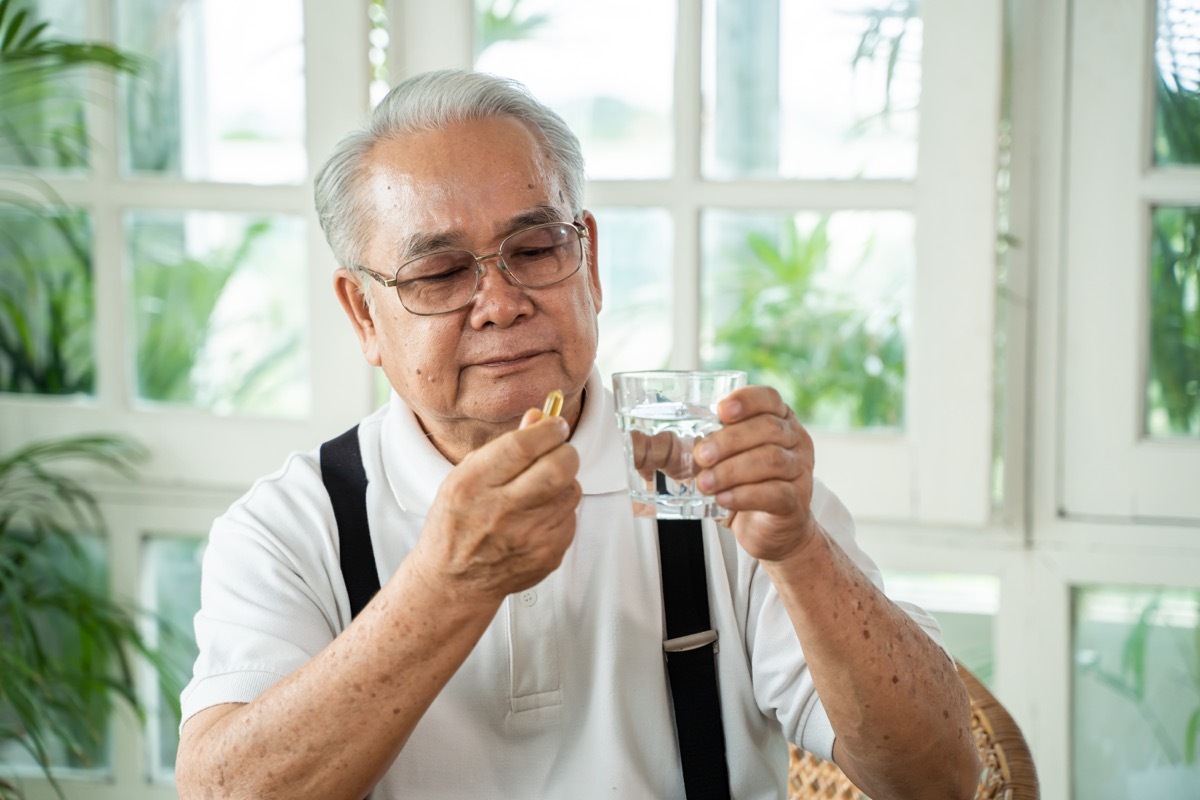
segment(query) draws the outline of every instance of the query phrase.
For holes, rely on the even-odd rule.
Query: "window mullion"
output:
[[[908,395],[908,429],[913,441],[917,482],[913,499],[915,517],[930,522],[982,524],[990,517],[996,253],[997,124],[999,119],[1004,6],[1000,0],[972,3],[930,0],[922,5],[924,28],[917,192],[916,272]],[[972,75],[970,91],[963,91],[962,75]]]
[[[389,0],[387,7],[389,24],[389,63],[396,67],[389,70],[389,82],[394,85],[406,77],[429,70],[451,68],[470,69],[474,61],[474,0],[443,0],[439,2],[427,2],[423,0]]]
[[[674,155],[672,176],[673,200],[669,205],[674,222],[673,305],[671,365],[676,368],[693,368],[699,365],[700,251],[700,166],[702,126],[701,79],[702,4],[697,2],[680,2],[677,7],[673,116]]]

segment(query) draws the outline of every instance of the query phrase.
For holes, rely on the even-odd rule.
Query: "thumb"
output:
[[[526,411],[521,420],[519,427],[519,429],[524,429],[535,423],[543,418],[543,412],[539,409],[531,408]]]

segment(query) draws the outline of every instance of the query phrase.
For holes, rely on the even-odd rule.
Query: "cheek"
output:
[[[563,333],[564,343],[580,350],[587,349],[594,350],[598,336],[598,326],[594,301],[590,291],[585,287],[572,294],[570,301],[563,307],[564,319],[572,320],[573,324],[559,326]]]
[[[427,388],[448,382],[456,372],[453,339],[444,332],[422,327],[411,328],[404,330],[396,326],[388,338],[386,359],[393,379],[415,389]]]

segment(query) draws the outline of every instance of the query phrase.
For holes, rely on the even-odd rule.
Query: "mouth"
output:
[[[482,368],[503,368],[519,366],[526,364],[542,354],[542,351],[529,351],[524,353],[514,354],[506,354],[502,357],[490,358],[485,358],[475,362],[471,365]]]

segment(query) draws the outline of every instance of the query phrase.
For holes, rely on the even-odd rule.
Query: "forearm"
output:
[[[482,636],[498,608],[497,603],[449,597],[422,582],[408,560],[345,631],[313,659],[251,703],[235,708],[206,727],[199,716],[184,727],[180,748],[177,781],[181,797],[208,797],[213,790],[223,797],[308,797],[361,799],[388,769],[424,713]]]
[[[836,733],[835,757],[853,781],[873,797],[972,797],[978,766],[969,727],[969,705],[965,690],[949,658],[909,616],[888,600],[823,531],[817,532],[800,551],[779,562],[764,562],[764,567],[780,595],[798,635],[817,690]]]

